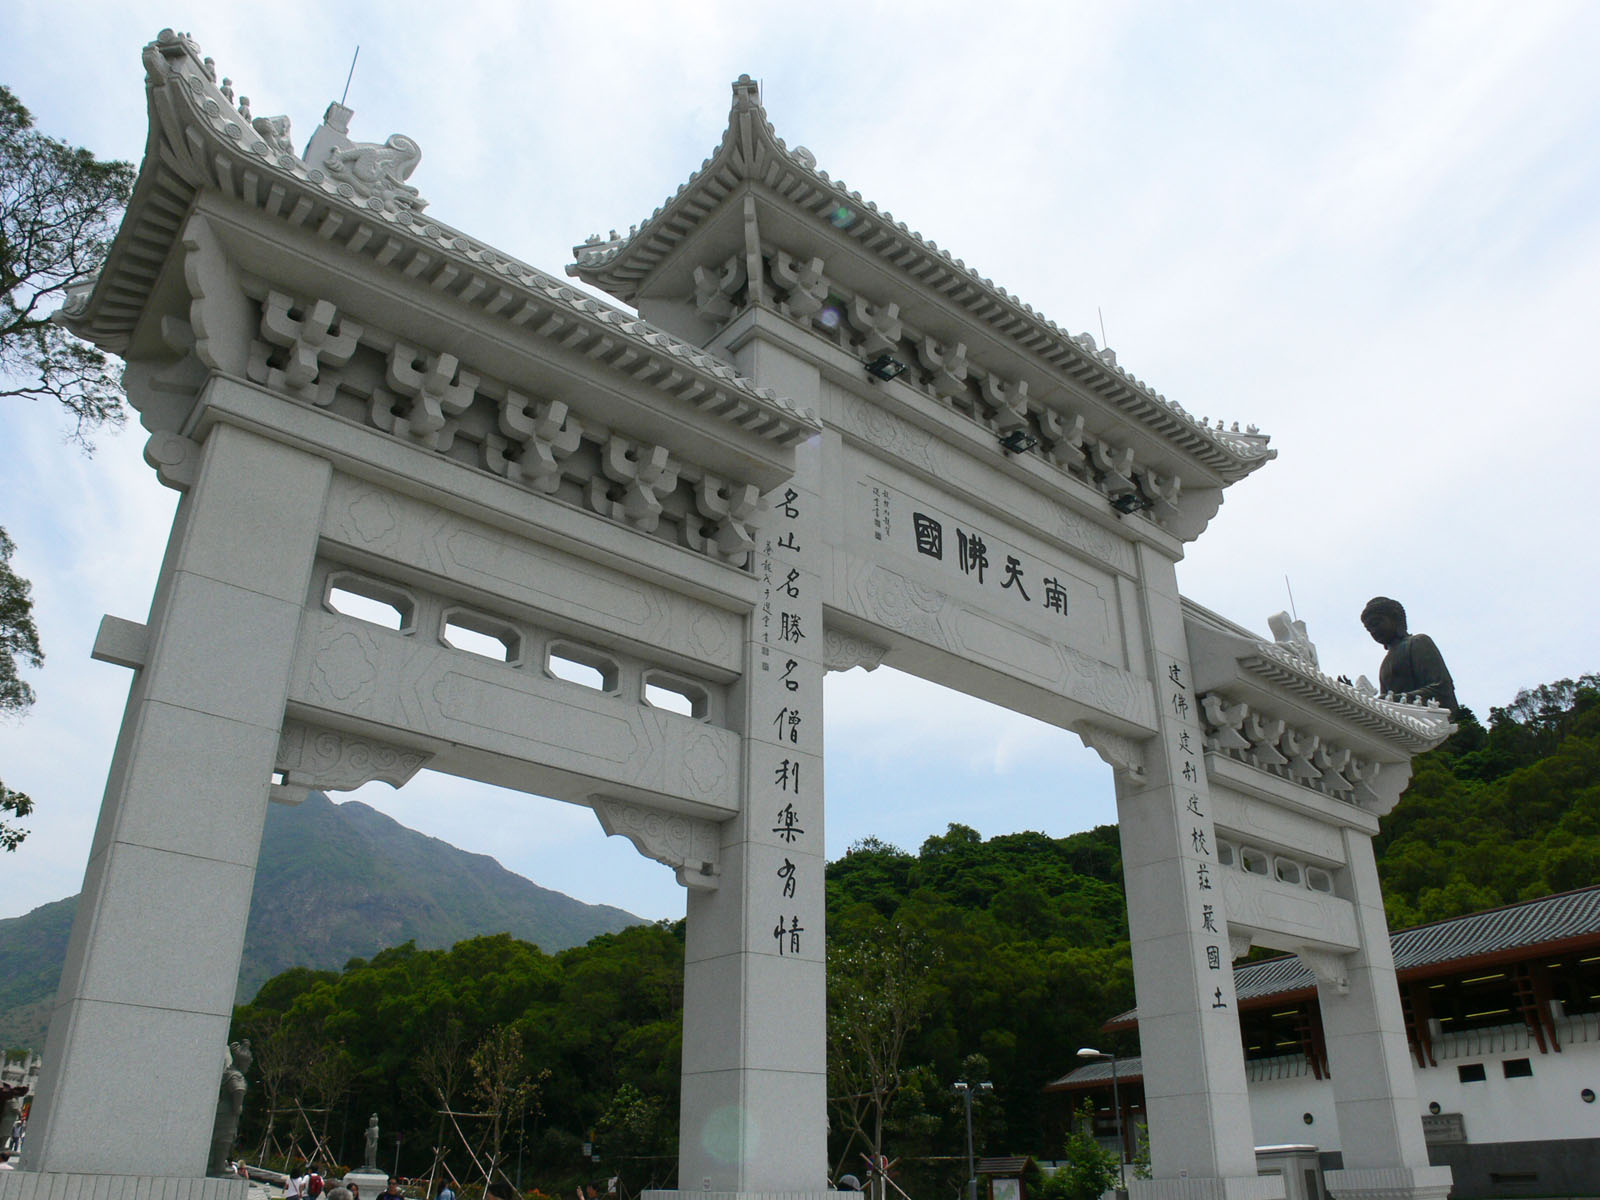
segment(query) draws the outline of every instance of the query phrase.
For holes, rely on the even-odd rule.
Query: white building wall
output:
[[[1414,1068],[1420,1120],[1436,1102],[1442,1113],[1461,1113],[1469,1143],[1535,1141],[1600,1137],[1600,1100],[1584,1102],[1584,1088],[1600,1095],[1600,1013],[1558,1021],[1562,1051],[1542,1054],[1521,1024],[1444,1036],[1434,1044],[1437,1067]],[[1247,1064],[1250,1105],[1256,1144],[1314,1143],[1323,1151],[1341,1150],[1330,1081],[1316,1080],[1298,1057],[1258,1060]],[[1528,1058],[1532,1076],[1506,1079],[1503,1062]],[[1460,1082],[1458,1066],[1482,1063],[1486,1079],[1480,1082]]]

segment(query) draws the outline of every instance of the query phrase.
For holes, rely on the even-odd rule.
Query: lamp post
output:
[[[972,1107],[974,1092],[988,1092],[993,1090],[992,1083],[987,1081],[973,1084],[966,1081],[958,1081],[953,1086],[953,1090],[963,1098],[966,1134],[967,1200],[977,1200],[977,1183],[974,1163],[972,1117]]]
[[[1118,1147],[1119,1171],[1119,1190],[1125,1192],[1127,1187],[1125,1175],[1125,1148],[1116,1056],[1102,1052],[1092,1048],[1085,1047],[1078,1050],[1077,1057],[1081,1059],[1109,1061],[1112,1069],[1113,1099]]]

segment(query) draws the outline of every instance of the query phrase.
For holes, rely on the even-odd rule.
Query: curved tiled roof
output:
[[[1600,884],[1585,888],[1392,932],[1391,945],[1398,975],[1404,980],[1408,975],[1437,973],[1438,968],[1459,965],[1528,948],[1543,947],[1588,938],[1600,945]],[[1290,955],[1241,965],[1234,969],[1235,990],[1240,1003],[1313,990],[1317,980],[1296,956]],[[1123,1012],[1106,1023],[1109,1028],[1137,1020],[1137,1009]],[[1070,1077],[1076,1080],[1085,1077],[1074,1071]]]
[[[1129,416],[1233,481],[1277,456],[1262,435],[1203,422],[1115,363],[1115,355],[1095,349],[1089,335],[1074,335],[951,254],[816,167],[814,156],[802,148],[789,149],[767,118],[754,81],[744,74],[733,85],[734,101],[729,124],[712,156],[639,226],[604,240],[596,236],[576,248],[568,272],[631,303],[640,285],[683,242],[696,225],[745,181],[757,182],[856,241],[859,246],[943,297],[1006,339],[1060,367],[1091,368],[1094,377],[1114,390],[1116,403]]]
[[[73,331],[116,353],[125,348],[196,190],[214,187],[292,223],[303,226],[408,275],[424,272],[432,286],[507,320],[523,306],[559,311],[565,319],[589,327],[597,338],[620,338],[640,354],[672,362],[659,375],[681,390],[685,371],[703,382],[702,392],[733,392],[739,402],[726,405],[726,418],[749,428],[764,418],[767,436],[786,442],[803,439],[820,427],[811,413],[766,387],[759,386],[724,362],[628,313],[577,291],[559,279],[420,213],[421,201],[370,189],[366,192],[300,159],[287,144],[287,124],[276,134],[219,87],[215,67],[189,36],[166,29],[144,51],[151,115],[150,142],[124,225],[92,290],[77,289],[63,310]]]

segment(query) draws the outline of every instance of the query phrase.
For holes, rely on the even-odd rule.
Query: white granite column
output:
[[[109,777],[49,1033],[25,1161],[27,1172],[101,1177],[95,1195],[116,1196],[143,1176],[193,1180],[204,1176],[246,923],[295,644],[331,469],[323,459],[224,425],[205,441],[196,483],[180,502],[151,613],[144,666],[136,672]],[[141,1186],[153,1196],[171,1191],[146,1177]],[[73,1195],[84,1185],[65,1182],[50,1194]]]
[[[1449,1191],[1453,1175],[1449,1167],[1429,1165],[1413,1068],[1371,839],[1362,832],[1346,829],[1344,833],[1350,899],[1356,913],[1361,950],[1342,959],[1346,972],[1344,990],[1336,982],[1318,980],[1318,993],[1344,1169],[1325,1173],[1329,1192],[1340,1198],[1444,1197]]]
[[[764,599],[751,618],[741,699],[745,749],[742,812],[723,827],[722,872],[715,891],[692,890],[688,899],[679,1188],[682,1193],[820,1192],[827,1186],[826,1105],[823,775],[823,643],[819,521],[819,439],[799,448],[796,478],[770,495],[771,512],[759,535],[755,564]]]
[[[1151,677],[1156,688],[1158,736],[1145,745],[1145,779],[1118,772],[1118,806],[1154,1179],[1129,1182],[1134,1198],[1197,1200],[1256,1200],[1283,1195],[1282,1179],[1257,1176],[1225,913],[1217,880],[1215,834],[1205,773],[1199,705],[1194,691],[1173,562],[1146,546],[1137,550]]]

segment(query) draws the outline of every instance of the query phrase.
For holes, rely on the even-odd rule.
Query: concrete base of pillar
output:
[[[1211,1177],[1182,1177],[1174,1179],[1129,1179],[1129,1200],[1282,1200],[1285,1196],[1284,1178],[1276,1176]]]
[[[249,1182],[240,1178],[123,1176],[14,1170],[0,1173],[0,1200],[248,1200]]]
[[[1417,1168],[1376,1168],[1333,1170],[1325,1172],[1324,1177],[1328,1193],[1337,1200],[1444,1200],[1452,1187],[1452,1171],[1447,1165]]]
[[[353,1182],[359,1185],[361,1197],[370,1197],[374,1200],[386,1190],[389,1176],[384,1173],[362,1168],[348,1173],[341,1182],[348,1184]]]

